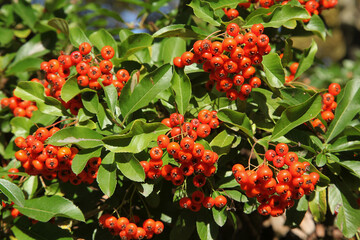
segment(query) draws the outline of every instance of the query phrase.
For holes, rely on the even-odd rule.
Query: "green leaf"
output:
[[[13,38],[14,34],[12,30],[10,29],[4,28],[0,28],[0,36],[2,36],[2,38],[0,38],[0,46],[3,46],[9,43],[10,43]]]
[[[18,66],[18,62],[20,61],[28,58],[35,59],[38,57],[42,56],[50,52],[50,49],[52,49],[55,47],[55,43],[57,39],[57,36],[55,32],[51,31],[52,32],[46,32],[41,34],[37,34],[19,48],[16,54],[14,61],[9,67],[14,67],[15,64]],[[40,69],[40,63],[37,68],[38,69]],[[25,60],[22,64],[26,64]],[[30,61],[30,59],[27,60]]]
[[[5,179],[0,179],[0,191],[7,196],[9,200],[13,201],[16,205],[20,206],[24,206],[25,202],[25,198],[23,193],[19,187],[13,183]]]
[[[356,151],[360,149],[360,142],[358,138],[351,136],[345,136],[338,138],[335,142],[328,147],[329,152],[335,152],[352,151]]]
[[[201,0],[192,0],[190,4],[188,4],[193,10],[195,15],[199,18],[208,23],[214,26],[220,26],[220,20],[218,16],[215,13],[214,8],[213,10],[209,3]]]
[[[335,223],[340,230],[346,238],[350,238],[354,236],[358,230],[360,226],[360,210],[352,207],[347,198],[343,194],[337,186],[332,183],[328,188],[328,200],[329,206],[333,214],[337,213],[336,220],[335,218]]]
[[[284,135],[291,130],[300,125],[316,117],[320,113],[322,104],[321,99],[321,95],[317,94],[312,97],[306,101],[297,105],[291,106],[285,109],[281,115],[280,120],[276,123],[271,139],[275,139]]]
[[[94,46],[100,51],[105,46],[111,46],[114,50],[115,52],[114,57],[118,57],[118,47],[114,39],[111,34],[107,31],[103,29],[101,29],[93,33],[89,36],[89,39]]]
[[[292,50],[293,42],[291,38],[287,38],[285,41],[284,54],[282,59],[281,60],[283,66],[287,66],[290,61],[291,63],[293,56],[293,52]]]
[[[38,177],[36,176],[31,176],[24,182],[23,186],[23,190],[27,193],[29,199],[31,199],[34,195],[38,187]]]
[[[325,217],[327,209],[326,190],[325,188],[324,188],[320,190],[316,190],[313,195],[313,196],[309,202],[309,207],[312,214],[316,222],[321,222],[325,221]]]
[[[121,154],[115,154],[115,157],[118,169],[121,171],[124,176],[133,181],[138,182],[144,182],[145,178],[145,173],[143,168],[139,162],[139,161],[133,154],[123,153]]]
[[[102,147],[98,147],[96,148],[91,148],[80,150],[75,156],[72,161],[71,169],[77,175],[81,173],[85,167],[88,161],[89,160],[94,157],[99,157],[101,154]]]
[[[335,113],[335,116],[333,120],[330,124],[325,135],[326,139],[326,143],[327,143],[334,139],[338,134],[342,132],[345,128],[353,119],[360,111],[360,80],[358,79],[356,80],[352,80],[347,83],[345,87],[342,91],[343,91],[342,97],[338,103]]]
[[[102,192],[110,198],[113,194],[115,190],[117,182],[116,179],[116,166],[114,162],[115,158],[115,154],[111,152],[109,152],[104,158],[102,161],[98,171],[97,177],[97,181]]]
[[[316,164],[318,167],[322,167],[323,166],[327,163],[327,159],[325,154],[321,153],[317,155],[316,158]]]
[[[262,63],[265,73],[266,77],[264,80],[269,86],[275,88],[282,88],[285,81],[285,74],[283,66],[282,68],[281,60],[278,54],[274,53],[268,53],[270,54],[264,56],[263,59]]]
[[[182,38],[178,37],[173,37],[171,38],[166,38],[161,42],[160,55],[159,53],[160,60],[164,63],[168,63],[173,64],[173,59],[178,56],[181,56],[182,53],[186,51],[186,40]]]
[[[15,63],[10,65],[6,71],[7,76],[8,75],[12,75],[21,72],[25,72],[39,70],[40,66],[40,65],[43,61],[42,59],[38,58],[29,57],[21,60],[20,60]]]
[[[91,10],[97,13],[101,16],[111,17],[111,18],[115,19],[115,20],[120,22],[124,22],[124,21],[121,17],[119,13],[115,11],[112,11],[102,7],[102,5],[93,3],[87,3],[84,7],[89,10]]]
[[[88,128],[84,127],[69,127],[62,129],[54,134],[52,137],[47,140],[47,144],[51,144],[55,146],[62,146],[70,144],[75,144],[81,148],[92,148],[103,145],[103,142],[100,140],[104,137],[102,135]]]
[[[238,202],[244,202],[242,203],[248,202],[248,200],[247,196],[241,193],[240,191],[236,190],[226,190],[225,193],[226,196]]]
[[[210,142],[210,146],[212,147],[213,151],[217,153],[220,156],[229,152],[232,145],[232,143],[235,138],[234,136],[229,134],[227,130],[223,130],[223,131],[216,135],[214,139]]]
[[[82,93],[81,98],[84,108],[89,112],[94,114],[98,113],[99,105],[100,105],[97,91],[87,91]]]
[[[86,42],[91,43],[90,41],[82,30],[81,28],[75,26],[70,28],[69,37],[71,44],[75,46],[76,47],[78,47],[81,43]]]
[[[122,114],[125,119],[133,112],[147,105],[156,97],[159,92],[168,88],[171,86],[172,70],[170,65],[166,64],[154,71],[145,76],[140,82],[134,89],[134,91],[130,94],[130,85],[126,84],[122,91],[119,100],[119,104]]]
[[[318,49],[316,42],[313,39],[311,46],[307,49],[305,49],[303,54],[302,55],[300,60],[299,65],[295,74],[294,79],[298,78],[299,76],[312,66],[314,61],[315,55]]]
[[[221,109],[218,113],[217,115],[219,119],[220,120],[224,122],[232,125],[238,128],[248,136],[252,138],[253,136],[251,125],[250,121],[245,113],[237,112],[233,110],[227,109]]]
[[[14,3],[12,5],[13,9],[16,14],[23,20],[23,24],[27,25],[28,26],[33,29],[38,18],[36,17],[34,9],[31,6],[31,5],[23,0],[21,0]]]
[[[242,27],[246,28],[250,28],[254,24],[262,23],[265,28],[270,27],[274,28],[278,28],[287,24],[292,20],[302,20],[310,18],[309,13],[303,7],[297,6],[292,6],[287,4],[285,5],[275,5],[268,9],[258,9],[248,15],[246,19],[245,18],[246,24]],[[291,25],[292,29],[295,26]],[[267,14],[272,13],[269,15]]]
[[[174,37],[189,38],[193,38],[197,37],[197,34],[190,29],[186,28],[186,25],[184,24],[174,24],[162,28],[160,29],[152,35],[154,39],[155,38],[165,38]],[[176,46],[175,43],[174,46]]]
[[[325,41],[327,31],[324,23],[320,16],[316,14],[313,14],[310,20],[307,24],[304,24],[304,29],[308,31],[310,31],[314,33],[320,37]]]
[[[12,130],[11,132],[16,136],[19,136],[26,137],[30,134],[30,130],[33,125],[34,125],[32,121],[30,119],[23,117],[15,117],[10,120],[10,123]]]
[[[37,198],[26,200],[23,207],[17,206],[16,207],[21,213],[31,218],[43,222],[48,222],[51,218],[59,216],[60,217],[64,217],[73,219],[84,222],[85,220],[84,216],[80,209],[69,200],[58,195],[54,195],[49,197],[45,196]]]
[[[161,134],[165,134],[170,129],[163,124],[158,122],[152,123],[147,123],[140,120],[135,120],[131,125],[129,131],[122,133],[116,135],[108,136],[102,139],[105,144],[105,147],[109,150],[113,152],[119,152],[138,153],[148,147],[149,143],[156,140],[157,136]]]
[[[29,226],[29,229],[26,225],[26,228],[23,223],[19,220],[15,224],[11,229],[17,239],[26,240],[71,240],[73,239],[71,234],[67,229],[63,229],[54,224],[49,222],[45,223],[39,222],[34,225]]]
[[[197,215],[196,226],[198,234],[201,240],[213,240],[217,238],[218,233],[218,229],[219,229],[217,225],[213,220],[209,213],[204,209],[202,209],[200,214]]]
[[[118,96],[118,94],[116,88],[113,84],[110,84],[109,86],[103,87],[105,95],[105,100],[107,104],[108,107],[115,116],[115,114],[116,103]]]
[[[36,82],[26,81],[21,81],[23,82],[19,82],[14,92],[15,95],[23,100],[26,100],[35,101],[40,111],[46,114],[59,116],[68,115],[65,108],[64,107],[59,100],[56,99],[52,97],[46,97],[44,91],[44,86],[41,84]]]
[[[48,21],[48,25],[49,25],[55,28],[63,33],[67,36],[69,35],[69,27],[67,21],[61,18],[54,18]]]
[[[192,93],[191,84],[189,77],[184,73],[183,69],[178,69],[178,71],[177,72],[175,68],[175,71],[173,71],[173,76],[171,82],[171,86],[172,88],[175,93],[175,102],[179,113],[183,115],[184,115],[189,104],[191,97]]]
[[[360,161],[342,161],[337,163],[339,164],[347,169],[351,172],[356,176],[359,178],[360,178]]]
[[[61,90],[61,98],[66,102],[70,101],[72,99],[80,93],[81,93],[81,90],[77,82],[77,81],[76,77],[72,77],[66,81]]]
[[[150,47],[153,41],[153,37],[150,35],[146,33],[141,33],[137,34],[133,34],[129,36],[124,40],[121,43],[119,47],[119,57],[122,58],[126,58],[135,53],[143,49]]]
[[[239,3],[244,3],[247,1],[245,0],[213,0],[209,1],[209,3],[214,10],[225,8],[236,8]]]

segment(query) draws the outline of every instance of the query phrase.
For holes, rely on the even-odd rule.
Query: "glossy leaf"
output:
[[[117,91],[114,85],[112,84],[109,85],[105,87],[103,87],[105,95],[105,100],[109,109],[110,109],[113,114],[115,114],[116,100],[117,102],[118,95]]]
[[[328,200],[329,206],[333,214],[337,213],[336,220],[335,218],[335,223],[340,230],[346,238],[350,238],[355,235],[360,225],[360,210],[352,207],[348,200],[337,187],[336,185],[332,184],[328,187]]]
[[[66,81],[61,90],[61,98],[66,102],[70,101],[72,99],[80,93],[81,93],[81,90],[77,82],[77,81],[76,77],[72,77]]]
[[[126,84],[119,99],[119,104],[122,114],[125,119],[133,112],[149,104],[156,96],[159,92],[170,87],[172,75],[172,70],[170,65],[166,64],[154,71],[145,76],[140,82],[134,89],[134,91],[130,94],[130,85]]]
[[[297,105],[291,106],[284,110],[279,120],[276,124],[271,138],[274,139],[284,135],[296,127],[316,117],[320,113],[322,104],[320,95],[317,94],[312,97],[306,101]]]
[[[322,190],[318,190],[314,191],[313,195],[314,196],[310,198],[309,205],[310,210],[316,222],[323,222],[325,219],[326,212],[327,210],[326,189],[320,189]]]
[[[193,10],[194,13],[197,17],[214,26],[220,26],[220,20],[212,8],[209,3],[201,0],[192,0],[190,4],[188,4]]]
[[[72,161],[72,163],[71,168],[74,173],[78,175],[78,174],[82,172],[86,165],[88,161],[89,160],[94,157],[99,157],[101,153],[102,148],[100,147],[96,147],[98,148],[91,148],[80,150],[75,156]]]
[[[219,111],[217,115],[219,119],[220,120],[224,122],[234,126],[238,128],[248,136],[251,137],[253,136],[251,125],[250,121],[245,113],[237,112],[233,110],[227,109],[223,109]]]
[[[234,136],[229,134],[227,130],[223,130],[223,131],[216,135],[210,143],[211,148],[212,146],[213,151],[217,153],[220,156],[228,153],[229,152],[232,145],[232,143],[235,138]]]
[[[312,66],[314,61],[315,55],[318,49],[316,42],[313,39],[311,46],[307,49],[305,49],[300,60],[299,65],[295,74],[294,79],[298,78],[303,73]]]
[[[359,178],[360,178],[360,161],[342,161],[337,163],[346,168],[356,176]]]
[[[70,144],[75,144],[80,147],[83,148],[93,148],[99,146],[100,146],[104,143],[100,140],[104,137],[102,135],[88,128],[84,127],[68,127],[63,129],[62,129],[54,134],[52,137],[47,140],[47,143],[56,146],[62,146]]]
[[[338,103],[335,113],[335,116],[333,120],[330,124],[325,135],[326,139],[326,143],[327,143],[334,139],[338,134],[342,132],[345,128],[353,119],[360,110],[360,80],[358,79],[356,80],[352,80],[347,83],[345,87],[342,91],[343,91],[342,97]]]
[[[30,130],[33,125],[33,123],[30,119],[23,117],[15,117],[10,120],[10,124],[12,129],[12,133],[16,136],[19,136],[26,137],[30,134]]]
[[[143,168],[139,162],[139,160],[132,154],[122,153],[124,154],[115,154],[115,158],[118,169],[121,171],[124,176],[133,181],[138,182],[143,182],[145,179],[145,173]]]
[[[29,199],[31,199],[34,195],[38,187],[38,177],[36,176],[31,176],[24,182],[23,186],[23,190],[27,193]]]
[[[350,136],[344,136],[339,138],[333,143],[334,144],[329,145],[328,150],[331,152],[354,151],[353,150],[355,151],[360,149],[360,141],[358,138]]]
[[[57,37],[55,32],[44,32],[46,33],[38,34],[33,37],[19,48],[16,54],[14,61],[9,67],[14,67],[13,65],[20,61],[28,58],[37,59],[37,57],[39,57],[44,55],[50,52],[50,49],[54,48]],[[39,64],[37,69],[41,68]],[[24,65],[25,61],[23,61]]]
[[[16,14],[22,19],[23,19],[23,23],[31,28],[34,28],[37,18],[34,10],[28,2],[21,0],[23,1],[17,1],[17,2],[12,4],[13,9]]]
[[[259,9],[255,11],[248,15],[246,19],[245,18],[246,24],[242,27],[246,28],[250,28],[254,24],[262,23],[266,29],[266,27],[278,28],[282,26],[286,26],[291,20],[302,20],[310,18],[310,16],[307,11],[303,7],[297,6],[292,6],[289,4],[279,6],[281,5],[275,5],[268,9]]]
[[[23,193],[19,187],[13,183],[5,179],[0,179],[0,190],[4,195],[8,197],[9,200],[13,201],[16,205],[20,206],[24,206],[25,202],[25,198]]]
[[[42,59],[38,58],[29,57],[18,61],[15,63],[10,65],[8,69],[6,70],[6,74],[9,75],[15,74],[21,72],[33,71],[38,70],[40,65],[43,61]]]
[[[111,46],[114,50],[115,52],[114,57],[118,57],[118,47],[114,39],[111,34],[107,31],[103,29],[101,29],[93,33],[89,36],[89,39],[94,46],[100,51],[105,46]]]
[[[159,123],[146,123],[140,120],[135,120],[131,125],[129,130],[120,134],[105,137],[103,140],[107,149],[113,152],[124,152],[137,153],[147,148],[150,142],[155,141],[158,135],[165,134],[170,129],[163,124]]]
[[[218,227],[216,223],[213,220],[209,213],[204,209],[203,208],[201,213],[197,215],[196,226],[199,238],[202,240],[214,240],[217,238],[218,232]]]
[[[29,228],[25,227],[26,223],[23,223],[20,218],[20,220],[16,222],[14,226],[11,229],[17,239],[32,240],[71,240],[73,239],[71,234],[68,230],[64,229],[61,228],[56,225],[49,222],[45,223],[39,222],[34,225],[29,226]],[[24,220],[26,220],[25,217]]]
[[[116,179],[116,164],[114,163],[115,159],[115,154],[111,152],[109,152],[102,160],[101,164],[98,171],[97,177],[97,181],[102,192],[110,198],[113,194],[115,190],[117,182]]]
[[[119,47],[119,57],[122,58],[126,58],[131,55],[143,49],[150,47],[153,41],[153,37],[150,35],[146,33],[141,33],[137,34],[133,34],[129,36],[123,41],[121,43]]]
[[[327,162],[327,158],[325,154],[321,153],[317,155],[316,158],[316,164],[319,168],[320,167],[324,166]]]
[[[171,86],[175,94],[175,102],[179,113],[183,115],[184,115],[189,104],[191,98],[192,92],[191,83],[189,77],[184,73],[183,69],[175,69],[174,73],[173,71],[173,76],[171,80]]]
[[[327,31],[324,23],[320,16],[316,14],[313,14],[310,20],[307,24],[304,24],[304,29],[308,31],[310,31],[314,33],[322,38],[322,40],[325,40]]]
[[[38,101],[45,101],[44,88],[44,87],[42,84],[34,82],[19,82],[14,92],[15,95],[20,98],[24,100],[28,100],[37,102]]]
[[[208,1],[211,6],[214,10],[218,9],[227,8],[236,8],[239,3],[243,3],[247,1],[245,0],[210,0],[212,1]]]
[[[99,101],[98,93],[95,91],[88,91],[81,94],[81,100],[85,109],[89,112],[94,114],[98,113],[98,109],[100,104]]]
[[[49,25],[55,28],[63,33],[67,36],[69,35],[69,27],[67,21],[61,18],[54,18],[48,21],[48,25]]]
[[[283,66],[282,68],[281,60],[278,54],[274,53],[270,53],[270,54],[264,56],[263,59],[262,63],[265,73],[266,77],[264,80],[270,87],[277,88],[281,88],[283,85],[285,81],[285,74]]]
[[[197,34],[190,29],[186,28],[185,24],[174,24],[162,28],[155,32],[152,36],[155,38],[161,38],[178,37],[185,38],[187,37],[192,38],[197,36]]]
[[[69,218],[84,222],[85,220],[84,216],[80,209],[69,200],[63,197],[56,195],[49,197],[45,196],[37,198],[26,200],[23,207],[17,206],[16,207],[21,213],[33,219],[43,222],[47,222],[52,218],[56,216]]]
[[[173,37],[171,38],[167,38],[162,41],[160,50],[159,57],[163,63],[168,63],[173,64],[173,60],[174,58],[182,55],[186,50],[186,40],[182,38],[178,37]]]
[[[91,43],[90,41],[82,30],[81,28],[77,27],[71,27],[70,30],[69,38],[72,45],[75,45],[73,46],[78,47],[81,43],[86,42]]]

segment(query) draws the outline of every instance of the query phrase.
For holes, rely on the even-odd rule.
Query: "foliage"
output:
[[[0,79],[4,80],[0,95],[2,106],[1,113],[0,152],[2,159],[0,186],[1,210],[1,237],[8,238],[13,235],[18,239],[48,239],[50,231],[53,239],[69,239],[73,236],[86,239],[105,239],[111,236],[109,231],[99,226],[101,216],[108,213],[118,217],[124,216],[137,223],[152,218],[163,221],[165,231],[154,239],[217,239],[219,235],[229,236],[223,229],[232,229],[234,236],[244,215],[254,212],[260,204],[238,185],[232,174],[232,166],[239,163],[250,168],[263,164],[265,153],[278,143],[287,143],[299,156],[299,161],[308,163],[311,172],[319,174],[320,180],[313,193],[295,202],[294,208],[285,212],[288,224],[293,227],[299,225],[308,207],[317,222],[333,221],[347,238],[354,237],[360,226],[359,202],[360,172],[359,152],[360,146],[360,80],[356,62],[345,61],[344,66],[316,67],[316,42],[302,52],[292,48],[291,37],[317,35],[325,39],[328,32],[320,16],[311,15],[295,0],[265,8],[254,5],[245,10],[236,5],[247,1],[211,1],[203,0],[181,1],[179,7],[153,22],[146,19],[166,6],[169,1],[120,1],[140,7],[146,33],[135,33],[126,27],[122,16],[97,4],[71,4],[67,1],[46,1],[45,5],[33,4],[23,0],[12,4],[7,2],[0,7],[0,34],[5,37],[0,39]],[[256,65],[256,76],[262,80],[261,88],[253,88],[250,94],[231,102],[223,93],[204,85],[210,78],[199,63],[177,68],[173,60],[192,48],[195,41],[207,38],[222,42],[221,34],[230,23],[237,23],[243,29],[249,29],[255,24],[262,23],[270,40],[271,52],[263,56],[261,64]],[[166,181],[164,176],[157,178],[145,169],[143,161],[154,162],[150,157],[160,135],[171,134],[173,127],[164,121],[175,113],[183,114],[185,121],[200,118],[199,113],[205,109],[216,112],[217,125],[206,135],[197,140],[206,150],[217,153],[218,159],[213,165],[216,169],[208,177],[203,188],[194,187],[195,177],[188,177],[176,187],[176,181]],[[103,46],[111,46],[115,55],[109,59],[113,65],[114,80],[120,78],[117,72],[125,69],[129,74],[125,81],[115,84],[107,84],[103,76],[94,81],[95,87],[81,86],[75,64],[70,69],[61,88],[48,94],[43,81],[50,72],[40,71],[41,64],[62,55],[77,51],[83,42],[91,43],[92,49],[88,56],[96,64],[104,59]],[[60,179],[61,168],[41,173],[28,171],[19,156],[19,137],[36,136],[43,127],[56,130],[43,144],[61,149],[72,148],[71,164],[67,169],[73,180]],[[189,197],[198,189],[210,197],[226,196],[227,207],[207,209],[199,207],[198,212],[180,208],[179,202],[185,197]],[[341,84],[342,90],[336,97],[337,107],[328,108],[323,97],[329,84],[334,81]],[[37,108],[31,115],[17,115],[4,100],[12,98],[12,91],[17,105],[26,103]],[[182,164],[165,149],[161,156],[163,165],[171,164],[174,168]],[[239,9],[240,16],[230,21],[222,9],[235,8]],[[311,87],[304,83],[303,77],[320,80]],[[92,181],[81,177],[96,168]],[[330,122],[323,116],[326,111],[334,112]],[[117,21],[122,27],[108,27],[110,21]],[[14,168],[20,171],[10,174],[9,170]],[[290,66],[298,62],[297,71]],[[289,75],[295,79],[288,82]]]

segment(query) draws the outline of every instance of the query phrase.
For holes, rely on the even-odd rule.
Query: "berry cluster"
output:
[[[99,219],[99,225],[110,230],[111,234],[115,236],[120,236],[120,240],[126,240],[135,239],[139,240],[144,239],[152,239],[154,234],[161,234],[164,229],[164,224],[160,221],[156,221],[150,218],[144,221],[142,227],[136,225],[136,223],[130,222],[128,218],[124,217],[117,218],[109,214],[103,214]]]
[[[101,89],[100,80],[105,87],[112,84],[116,87],[119,96],[123,87],[130,78],[128,71],[124,69],[120,69],[115,73],[113,69],[113,63],[110,61],[113,57],[115,53],[114,49],[110,46],[104,46],[101,50],[101,59],[92,53],[92,47],[88,42],[83,42],[79,47],[79,51],[73,51],[70,55],[62,54],[56,59],[52,59],[47,62],[42,62],[40,68],[46,72],[46,79],[42,80],[36,79],[32,79],[32,81],[41,83],[45,88],[45,92],[47,96],[52,96],[61,101],[65,108],[70,109],[72,114],[77,115],[78,110],[82,107],[82,104],[80,96],[78,96],[68,102],[64,102],[61,98],[61,90],[66,81],[69,76],[71,67],[75,66],[77,74],[77,82],[82,87],[88,87],[95,90]]]
[[[298,0],[298,2],[302,5],[303,5],[310,15],[316,14],[316,15],[320,14],[322,10],[333,8],[337,5],[338,1],[339,0],[319,0],[321,1],[315,0]],[[290,0],[247,0],[247,2],[241,3],[238,4],[239,8],[250,8],[252,4],[255,6],[259,6],[265,8],[269,8],[275,4],[280,3],[283,5],[287,4]],[[239,15],[239,11],[236,9],[226,9],[224,8],[223,10],[226,16],[231,20],[236,19]],[[306,22],[310,20],[311,19],[304,21]]]
[[[166,180],[170,181],[177,186],[182,184],[185,178],[194,175],[193,180],[193,185],[199,188],[205,185],[206,181],[206,177],[212,176],[216,170],[215,164],[218,159],[218,155],[214,152],[210,150],[206,150],[204,146],[200,143],[195,142],[198,137],[203,138],[207,137],[211,133],[211,129],[217,128],[219,124],[216,111],[210,111],[205,109],[198,112],[198,118],[193,119],[189,122],[184,122],[184,118],[183,115],[176,113],[171,114],[169,118],[163,119],[162,123],[172,128],[167,135],[159,135],[157,139],[158,146],[151,148],[150,153],[150,161],[140,161],[148,178],[153,179],[163,176]],[[170,156],[174,158],[179,165],[174,167],[169,164],[163,166],[162,156],[164,148]],[[167,137],[170,133],[171,138]]]
[[[44,144],[45,141],[60,129],[56,127],[54,127],[49,130],[47,128],[41,127],[32,135],[27,136],[26,138],[22,137],[16,137],[15,142],[16,146],[20,148],[15,154],[15,158],[20,161],[26,173],[30,175],[41,175],[46,179],[51,180],[57,178],[64,182],[69,182],[74,185],[78,185],[83,182],[91,184],[97,176],[98,169],[101,163],[101,158],[92,158],[88,161],[84,170],[78,175],[72,172],[71,168],[72,160],[79,151],[76,147],[59,147],[48,144]]]
[[[254,66],[259,65],[262,61],[262,56],[268,54],[271,49],[269,42],[269,37],[264,33],[264,26],[261,24],[254,24],[249,31],[242,29],[235,23],[230,23],[227,27],[226,34],[229,36],[224,38],[222,42],[216,41],[212,42],[208,39],[200,40],[196,41],[193,46],[194,53],[189,51],[183,53],[181,57],[176,57],[173,61],[175,66],[182,67],[195,63],[203,63],[203,70],[210,73],[209,80],[206,85],[209,90],[215,85],[217,90],[221,92],[226,92],[226,96],[231,100],[241,99],[245,100],[251,92],[252,88],[256,88],[260,86],[262,82],[259,77],[254,76],[256,69]]]
[[[191,198],[187,197],[184,197],[180,199],[179,203],[180,207],[185,209],[189,209],[194,212],[199,212],[202,206],[205,208],[210,209],[215,205],[218,208],[222,208],[227,205],[227,198],[222,195],[218,195],[217,197],[213,198],[210,196],[205,197],[204,193],[202,191],[198,190],[192,193]]]
[[[331,83],[328,88],[328,93],[324,93],[322,97],[322,110],[321,115],[322,119],[328,123],[330,123],[334,118],[334,112],[337,106],[337,104],[335,100],[335,96],[336,96],[341,92],[341,88],[339,84],[337,83]],[[324,124],[322,123],[320,119],[316,118],[312,122],[313,127],[319,127],[324,131],[326,130]]]
[[[6,108],[9,107],[15,117],[24,117],[31,118],[32,116],[33,111],[39,110],[35,104],[35,102],[29,101],[25,101],[20,98],[16,97],[13,93],[13,96],[9,98],[5,98],[1,99],[0,103],[2,108]]]
[[[297,154],[289,151],[287,144],[283,143],[276,144],[275,150],[268,150],[265,154],[265,162],[253,170],[245,170],[244,166],[240,164],[235,164],[232,169],[235,178],[245,192],[247,196],[251,198],[255,197],[260,204],[258,207],[258,212],[263,215],[279,216],[284,213],[285,209],[291,208],[294,204],[294,199],[299,199],[305,195],[303,194],[309,194],[314,191],[315,186],[319,180],[319,174],[315,172],[308,174],[304,174],[310,170],[310,162],[299,162]],[[274,174],[270,167],[273,167],[276,174],[276,178],[273,178]],[[271,162],[273,166],[268,163]]]

